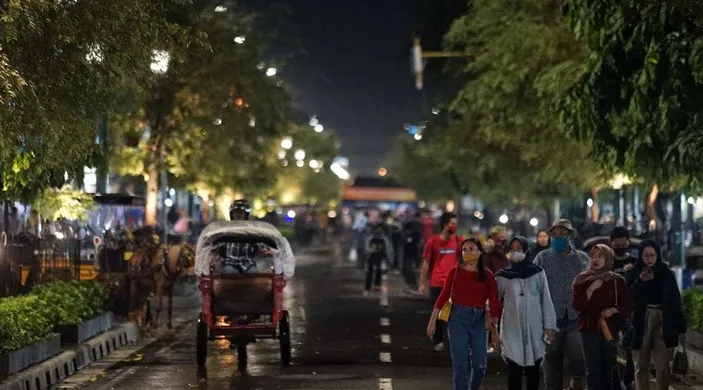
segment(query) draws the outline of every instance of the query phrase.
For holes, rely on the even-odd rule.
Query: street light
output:
[[[152,62],[149,68],[156,74],[164,74],[168,71],[169,67],[170,59],[170,55],[167,51],[159,50],[154,50],[152,53]]]
[[[422,137],[422,134],[418,133],[414,135],[414,139],[418,141],[422,139],[423,135]]]
[[[323,125],[319,124],[315,125],[314,128],[315,132],[320,133],[324,130],[324,129]]]
[[[234,42],[241,45],[242,44],[246,41],[246,38],[243,36],[238,36],[234,38]]]
[[[296,151],[294,155],[295,159],[300,161],[305,159],[306,155],[305,151],[301,149],[296,150]]]
[[[293,144],[292,138],[290,137],[284,137],[281,142],[281,148],[287,150],[291,148],[292,148]]]
[[[276,75],[277,73],[277,69],[272,67],[271,67],[266,70],[266,76],[271,77]]]
[[[537,227],[539,223],[539,222],[537,218],[532,218],[530,221],[530,225],[534,227]]]
[[[319,124],[319,120],[315,117],[317,116],[313,116],[310,120],[309,123],[311,127],[315,127]]]
[[[504,214],[499,217],[499,222],[503,224],[506,224],[509,220],[508,216],[505,214]]]

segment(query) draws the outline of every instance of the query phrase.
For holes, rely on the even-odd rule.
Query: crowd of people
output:
[[[587,253],[577,249],[573,242],[576,232],[569,220],[560,219],[548,230],[540,230],[532,244],[525,237],[517,236],[510,238],[504,229],[495,229],[485,241],[476,231],[466,239],[457,234],[457,217],[445,212],[439,220],[439,234],[432,234],[434,227],[428,215],[418,214],[401,225],[386,221],[373,225],[372,234],[359,249],[365,254],[359,262],[368,266],[365,293],[369,292],[373,284],[380,286],[382,273],[398,264],[398,248],[403,274],[410,289],[416,288],[416,294],[429,297],[431,312],[427,332],[435,352],[443,351],[447,343],[452,359],[455,390],[480,389],[487,367],[489,345],[499,350],[508,367],[508,389],[521,389],[525,380],[528,390],[540,389],[540,378],[544,378],[544,390],[562,389],[565,382],[573,389],[627,389],[650,390],[650,367],[654,362],[656,389],[663,390],[669,387],[674,349],[683,341],[687,328],[682,308],[680,291],[673,272],[662,258],[662,250],[656,241],[643,240],[635,258],[632,254],[628,229],[619,226],[612,230],[609,244],[597,244]],[[620,350],[627,361],[623,370],[618,367],[617,357]],[[394,229],[401,232],[402,244],[393,240]],[[369,219],[356,223],[354,229],[357,239],[362,225]],[[421,261],[418,281],[414,278],[417,261]]]

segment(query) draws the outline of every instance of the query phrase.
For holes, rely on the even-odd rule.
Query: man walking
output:
[[[583,378],[585,374],[585,367],[582,354],[581,341],[577,330],[578,324],[578,314],[573,307],[572,294],[572,284],[577,275],[586,270],[588,263],[588,257],[584,252],[576,250],[573,245],[572,240],[576,233],[570,221],[566,219],[557,220],[549,231],[552,242],[552,247],[539,253],[533,262],[544,269],[557,317],[559,332],[554,340],[548,347],[543,366],[545,382],[545,390],[561,390],[564,376],[563,365],[565,356],[569,362],[569,372],[572,378],[570,388],[575,389],[583,389]]]
[[[611,231],[610,238],[610,246],[613,250],[614,254],[614,272],[615,272],[625,277],[629,270],[633,268],[638,259],[631,254],[630,249],[630,234],[626,227],[618,226]],[[626,363],[623,381],[627,389],[634,389],[633,385],[635,373],[632,350],[626,347],[625,351],[626,359]]]
[[[425,245],[418,292],[421,296],[425,294],[425,287],[429,277],[429,288],[430,310],[434,310],[434,305],[441,291],[447,277],[451,269],[457,265],[458,261],[458,251],[462,241],[461,237],[456,236],[457,224],[457,220],[456,215],[449,213],[444,213],[440,219],[440,223],[441,233],[430,238]],[[445,332],[444,325],[441,321],[437,321],[436,330],[433,337],[434,351],[439,352],[444,351],[444,336]]]

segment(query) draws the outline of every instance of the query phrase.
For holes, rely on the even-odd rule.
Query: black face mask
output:
[[[627,255],[629,250],[628,248],[617,248],[613,250],[616,256],[621,257],[623,257]]]

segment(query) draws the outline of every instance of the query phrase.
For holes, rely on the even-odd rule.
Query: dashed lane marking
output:
[[[390,325],[390,319],[386,317],[382,317],[380,320],[380,325],[384,327],[389,327]]]
[[[379,390],[393,390],[392,381],[392,379],[390,378],[379,378]]]
[[[388,296],[384,295],[382,295],[380,299],[380,304],[382,307],[386,307],[389,306],[389,301]]]
[[[388,334],[381,334],[381,336],[380,336],[382,344],[391,344],[391,336]]]
[[[387,363],[391,363],[392,361],[390,352],[380,352],[379,358],[381,362]]]

